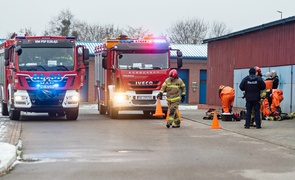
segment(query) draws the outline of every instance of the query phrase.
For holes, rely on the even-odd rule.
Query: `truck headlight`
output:
[[[71,101],[79,101],[79,96],[75,95],[71,96],[68,96],[68,100]]]
[[[120,102],[124,100],[127,100],[128,98],[128,96],[123,94],[116,94],[114,97],[114,99],[115,101]]]
[[[26,96],[16,95],[14,98],[15,101],[24,101],[26,98]]]

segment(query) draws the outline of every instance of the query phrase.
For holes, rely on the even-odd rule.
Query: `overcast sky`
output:
[[[114,24],[115,26],[124,27],[130,26],[135,27],[142,27],[149,30],[153,35],[159,35],[166,32],[171,25],[179,20],[194,18],[202,19],[205,23],[221,22],[225,23],[228,28],[233,32],[260,25],[280,19],[281,15],[278,11],[282,12],[282,17],[285,18],[295,16],[295,0],[145,0],[59,0],[0,0],[0,38],[6,38],[8,33],[15,32],[25,28],[31,28],[34,33],[41,34],[48,26],[49,21],[55,17],[63,10],[69,9],[77,19],[93,24]]]

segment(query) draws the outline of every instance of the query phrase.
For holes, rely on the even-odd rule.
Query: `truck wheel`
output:
[[[7,104],[2,102],[1,103],[2,115],[4,116],[8,116],[9,114],[7,106]]]
[[[113,119],[117,119],[119,115],[118,112],[118,110],[117,110],[111,106],[110,107],[110,117]]]
[[[76,109],[73,109],[66,111],[66,116],[67,120],[76,120],[78,116],[79,112],[79,108],[74,108]]]
[[[20,118],[20,111],[14,110],[13,109],[13,101],[10,94],[8,94],[9,98],[9,103],[8,101],[7,107],[9,114],[9,119],[12,120],[19,120]]]
[[[9,111],[9,116],[10,120],[19,120],[20,118],[20,111],[12,110]]]
[[[99,104],[99,113],[102,114],[106,114],[107,108],[106,106]]]

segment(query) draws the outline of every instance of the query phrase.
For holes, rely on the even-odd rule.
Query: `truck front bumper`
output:
[[[48,91],[33,91],[19,90],[14,93],[14,103],[13,105],[15,110],[31,112],[40,112],[61,111],[66,111],[66,110],[79,107],[79,94],[78,92],[74,90],[70,90],[58,91],[50,94],[50,92]]]

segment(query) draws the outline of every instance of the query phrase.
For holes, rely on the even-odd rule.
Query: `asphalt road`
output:
[[[64,118],[51,118],[38,114],[27,115],[20,122],[22,126],[21,140],[23,145],[22,152],[22,159],[16,162],[12,170],[1,179],[94,179],[161,179],[165,180],[192,179],[225,179],[229,180],[236,179],[278,179],[293,180],[295,176],[295,145],[294,132],[295,120],[276,122],[264,121],[261,129],[243,129],[244,121],[234,122],[218,122],[223,129],[210,129],[211,120],[202,120],[205,110],[186,110],[181,112],[184,119],[180,129],[166,129],[164,120],[160,118],[146,117],[140,114],[128,115],[122,115],[122,119],[114,120],[104,115],[99,115],[95,109],[82,109],[78,121],[69,121]]]

